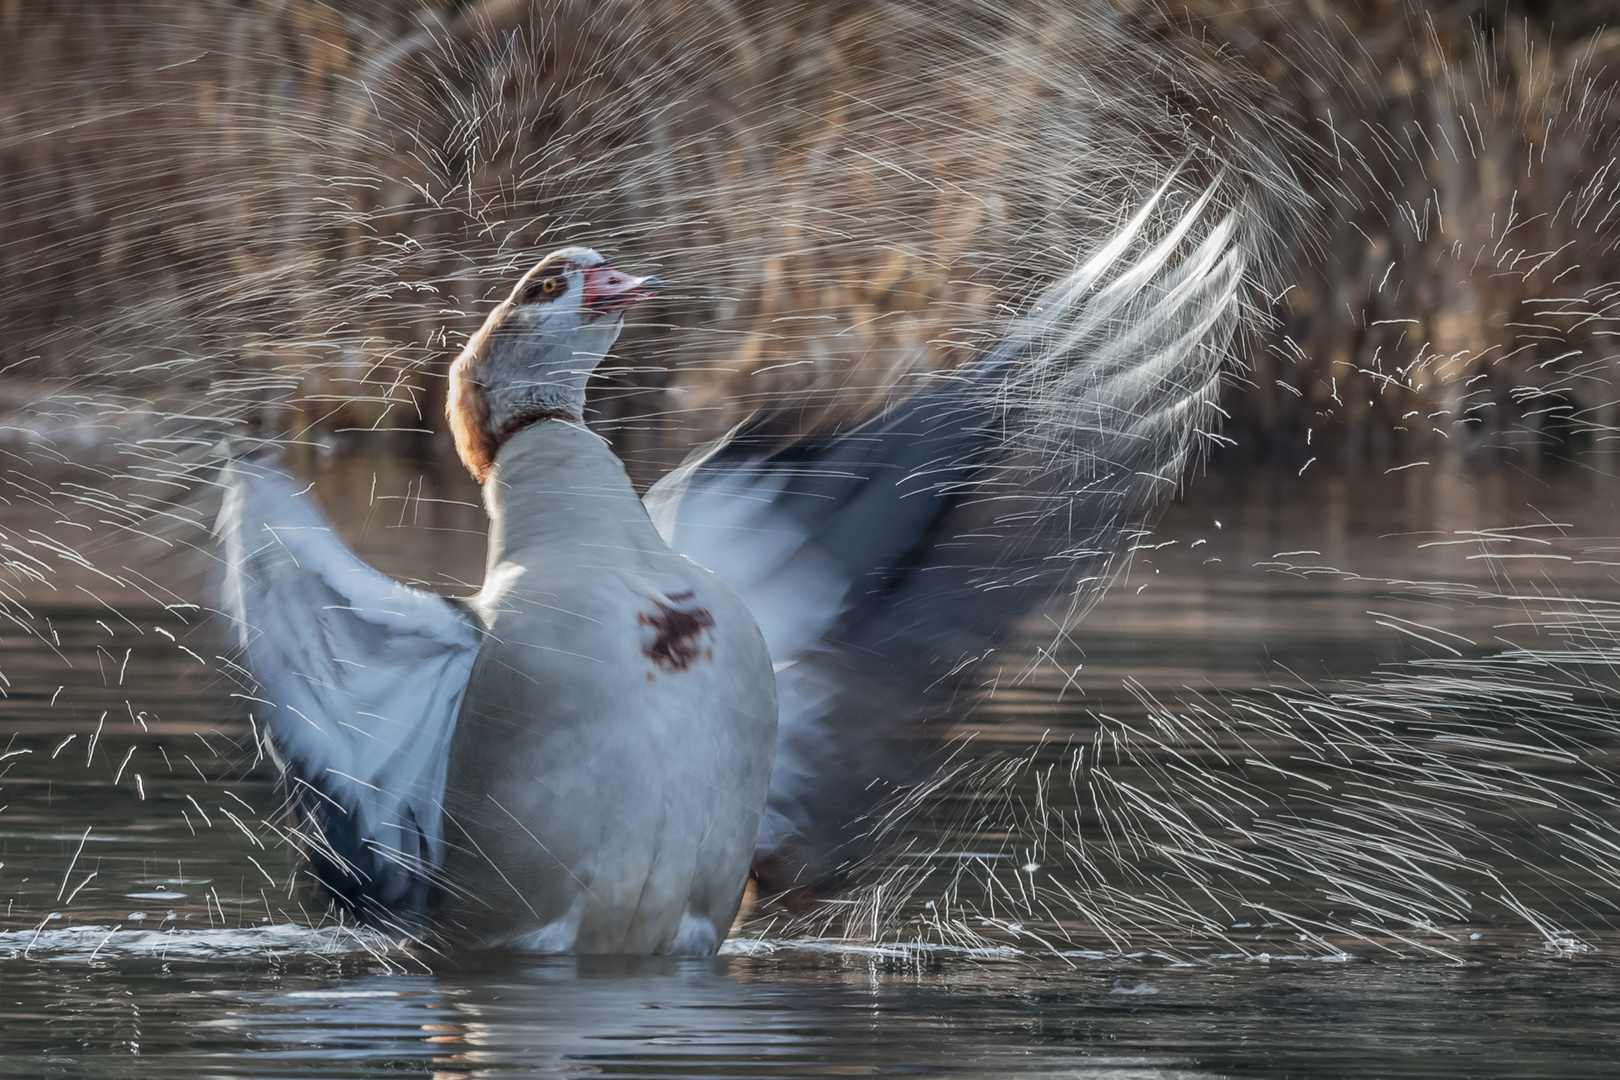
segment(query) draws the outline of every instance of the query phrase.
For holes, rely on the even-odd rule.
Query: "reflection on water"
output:
[[[1104,1077],[1137,1080],[1245,1075],[1329,1077],[1602,1076],[1615,1058],[1613,964],[1593,957],[1555,958],[1505,948],[1466,968],[1428,963],[1164,966],[1118,959],[1067,966],[1054,961],[885,961],[866,955],[792,954],[697,961],[528,961],[503,969],[439,975],[349,972],[308,959],[249,962],[6,963],[6,1075],[296,1076],[708,1076]]]
[[[982,929],[992,950],[972,952],[787,940],[739,941],[715,962],[524,961],[488,971],[430,972],[420,959],[333,923],[296,884],[297,859],[279,835],[278,792],[203,601],[208,559],[131,546],[114,552],[137,588],[114,588],[91,572],[7,593],[34,634],[3,634],[0,670],[0,1071],[8,1075],[547,1075],[1270,1076],[1603,1075],[1617,1058],[1612,928],[1620,888],[1546,839],[1553,810],[1516,807],[1458,856],[1460,869],[1536,864],[1536,875],[1497,881],[1581,932],[1563,945],[1477,882],[1443,935],[1454,965],[1394,941],[1309,940],[1258,908],[1230,912],[1215,935],[1170,951],[1146,932],[1123,955],[1086,936],[1070,911],[1041,931],[1062,956],[1001,923]],[[963,725],[974,754],[1017,756],[1046,741],[1002,791],[948,789],[912,823],[912,840],[965,839],[987,857],[1014,843],[979,821],[993,803],[1048,801],[1091,833],[1081,808],[1063,805],[1049,768],[1067,738],[1090,738],[1110,722],[1152,727],[1151,703],[1200,697],[1227,704],[1283,687],[1313,694],[1400,662],[1477,657],[1510,645],[1547,648],[1593,633],[1557,597],[1612,598],[1620,506],[1595,471],[1550,476],[1418,469],[1310,485],[1270,474],[1206,477],[1138,554],[1129,578],[1074,632],[1061,639],[1040,619],[1004,668],[998,692]],[[317,491],[365,556],[396,575],[453,589],[481,576],[483,518],[465,481],[357,456],[316,470]],[[1359,761],[1328,782],[1322,762],[1294,761],[1273,790],[1324,783],[1347,800],[1378,776],[1415,822],[1422,796],[1438,818],[1448,807],[1434,776],[1403,779],[1389,762]],[[1547,735],[1580,742],[1581,791],[1568,796],[1592,820],[1616,820],[1612,792],[1589,781],[1616,756],[1597,729]],[[1553,743],[1543,757],[1516,765],[1548,785],[1577,774]],[[1300,881],[1246,885],[1281,906],[1314,902]],[[1191,768],[1238,777],[1246,755],[1218,745],[1232,771],[1180,748]],[[1112,883],[1145,897],[1162,883],[1145,855],[1140,880]],[[1381,829],[1373,805],[1344,831]],[[101,534],[93,565],[113,565]],[[1322,799],[1324,821],[1350,803]],[[1074,945],[1050,936],[1066,919]],[[7,531],[31,528],[16,507]],[[1267,858],[1262,844],[1233,858]]]

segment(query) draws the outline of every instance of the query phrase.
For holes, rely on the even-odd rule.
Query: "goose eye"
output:
[[[566,286],[566,280],[558,276],[548,276],[528,285],[524,293],[524,301],[529,303],[553,299],[562,293]]]

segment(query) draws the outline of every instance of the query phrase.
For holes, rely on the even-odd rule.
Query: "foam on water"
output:
[[[309,957],[333,959],[364,957],[403,967],[407,956],[396,941],[373,931],[341,926],[313,927],[285,924],[237,928],[186,929],[126,929],[119,925],[87,925],[47,929],[48,921],[37,930],[0,932],[0,958],[37,960],[71,964],[128,959],[152,959],[170,962]]]

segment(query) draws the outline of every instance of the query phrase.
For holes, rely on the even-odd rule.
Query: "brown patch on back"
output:
[[[652,642],[643,644],[643,652],[660,668],[668,672],[685,671],[697,659],[712,659],[712,648],[704,645],[702,640],[706,631],[713,627],[714,619],[710,612],[701,606],[683,607],[677,605],[692,598],[694,593],[688,591],[661,597],[649,597],[656,609],[653,614],[641,613],[637,616],[638,624],[652,631]]]

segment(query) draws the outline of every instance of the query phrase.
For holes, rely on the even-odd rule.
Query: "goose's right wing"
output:
[[[480,640],[477,626],[467,611],[447,599],[402,585],[362,562],[339,538],[290,476],[239,460],[225,467],[221,479],[225,494],[217,526],[227,561],[223,603],[258,688],[253,708],[287,765],[300,832],[322,883],[353,913],[373,923],[407,929],[423,908],[430,880],[442,857],[442,800],[450,738]]]

